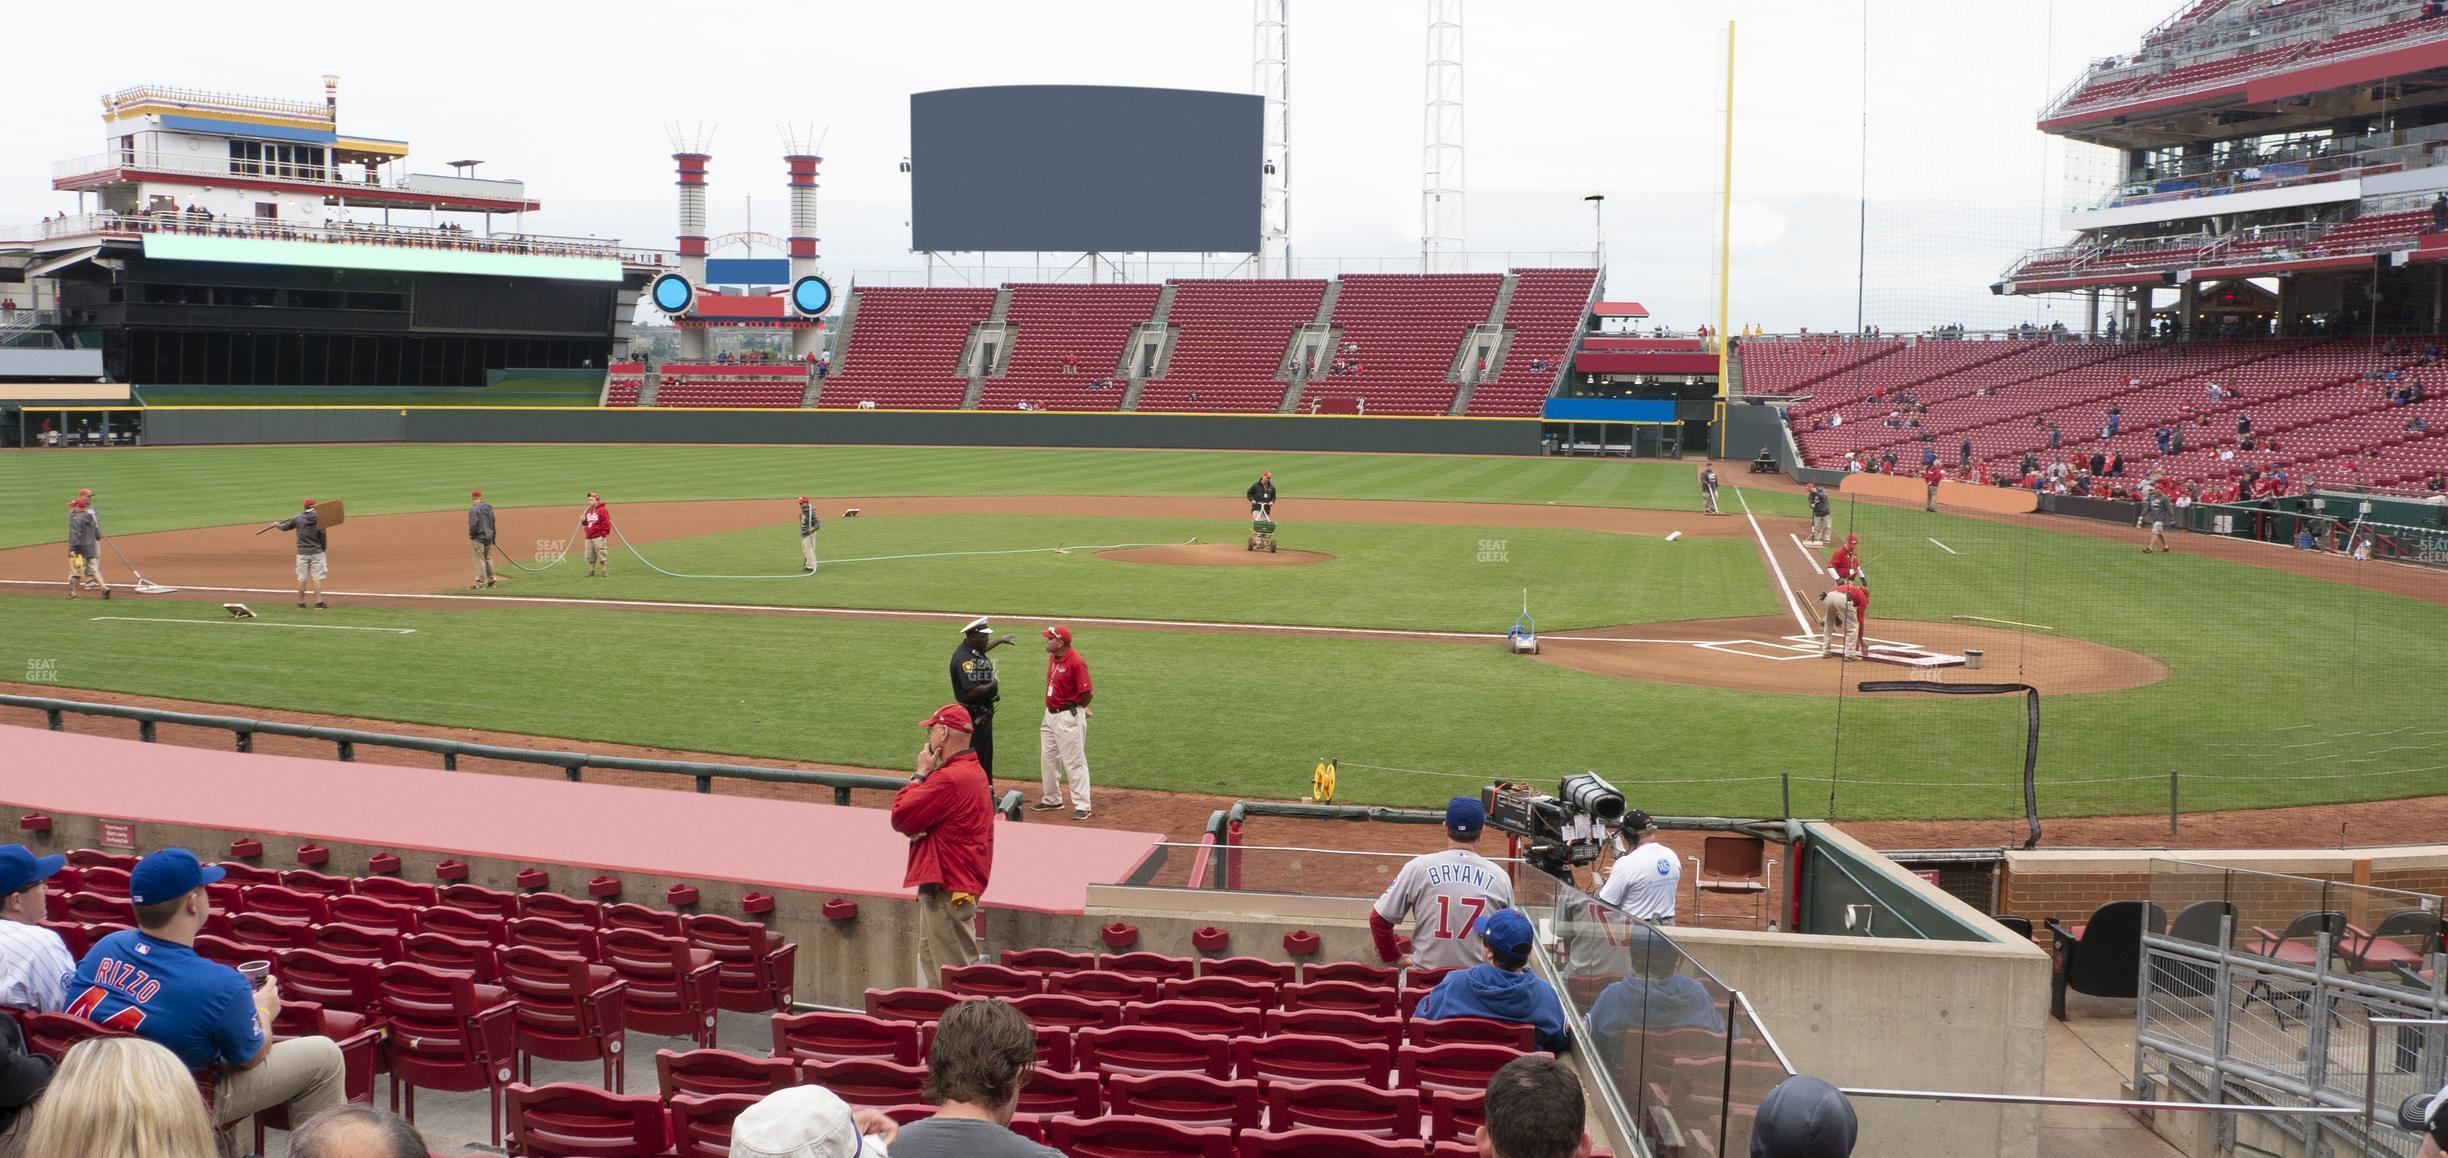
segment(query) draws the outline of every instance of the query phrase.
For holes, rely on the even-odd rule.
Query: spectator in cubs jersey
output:
[[[1550,983],[1526,970],[1535,938],[1528,916],[1508,907],[1490,914],[1479,927],[1483,960],[1470,968],[1444,977],[1415,1010],[1415,1020],[1435,1020],[1452,1017],[1478,1017],[1532,1025],[1537,1048],[1559,1054],[1572,1046],[1573,1036],[1563,1016],[1560,999]]]
[[[1478,798],[1454,797],[1445,812],[1449,848],[1411,859],[1371,909],[1370,928],[1380,958],[1391,964],[1432,968],[1465,967],[1477,962],[1479,954],[1473,940],[1479,923],[1489,914],[1512,906],[1513,884],[1505,872],[1475,849],[1485,826],[1485,810]],[[1396,924],[1405,921],[1413,922],[1411,953],[1404,955],[1397,940]]]

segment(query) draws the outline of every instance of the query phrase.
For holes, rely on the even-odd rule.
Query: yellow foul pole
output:
[[[1730,293],[1731,197],[1734,145],[1735,24],[1729,20],[1726,32],[1725,83],[1723,125],[1719,245],[1718,262],[1719,295],[1715,336],[1719,347],[1717,396],[1714,426],[1717,433],[1716,457],[1723,457],[1726,443],[1727,393],[1731,355],[1730,328]]]

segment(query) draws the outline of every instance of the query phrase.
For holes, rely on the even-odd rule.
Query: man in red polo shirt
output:
[[[1934,461],[1926,466],[1921,475],[1926,487],[1925,511],[1935,512],[1939,485],[1944,476],[1944,473]]]
[[[1074,820],[1088,820],[1092,811],[1090,770],[1085,754],[1085,727],[1094,690],[1086,663],[1072,645],[1072,632],[1065,626],[1049,626],[1042,632],[1047,642],[1046,714],[1041,727],[1041,800],[1031,808],[1041,811],[1063,807],[1063,778],[1069,777]]]
[[[919,937],[918,964],[921,985],[939,984],[942,966],[975,964],[980,957],[975,925],[978,902],[988,884],[993,858],[993,803],[986,775],[969,746],[972,723],[966,708],[951,703],[920,723],[929,732],[911,780],[895,794],[890,815],[892,828],[910,838],[904,886],[917,888]]]

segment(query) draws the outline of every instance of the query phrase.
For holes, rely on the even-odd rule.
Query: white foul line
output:
[[[1933,537],[1927,540],[1952,556],[1961,554]]]
[[[88,621],[99,622],[162,623],[273,628],[340,630],[403,634],[414,634],[416,629],[318,624],[292,624],[240,619],[210,620],[145,617],[93,617]]]
[[[1757,539],[1775,574],[1779,588],[1800,630],[1807,634],[1811,630],[1793,590],[1775,557],[1775,552],[1750,509],[1742,491],[1738,487],[1734,490],[1740,503],[1744,506],[1746,516]]]
[[[1809,572],[1814,578],[1823,573],[1820,562],[1802,542],[1797,535],[1789,533],[1788,537],[1804,560]]]

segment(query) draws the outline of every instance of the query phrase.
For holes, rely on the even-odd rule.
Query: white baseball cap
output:
[[[729,1154],[734,1158],[857,1158],[864,1144],[852,1118],[851,1106],[830,1091],[814,1084],[786,1088],[765,1097],[738,1115],[733,1124]],[[878,1155],[884,1152],[880,1143],[873,1148]]]

